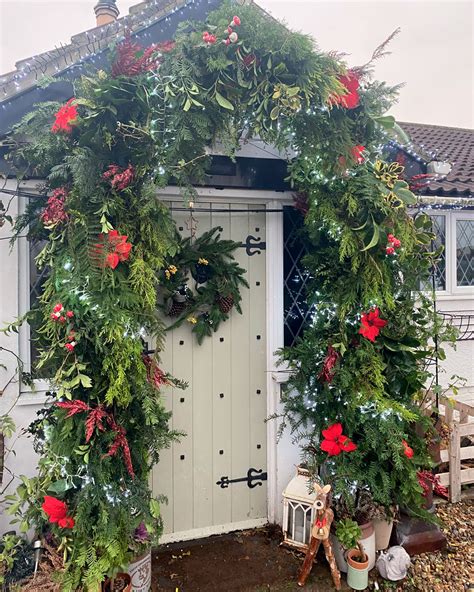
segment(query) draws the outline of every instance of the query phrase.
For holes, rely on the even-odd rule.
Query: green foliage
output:
[[[338,522],[336,529],[336,534],[337,538],[341,544],[345,549],[350,549],[357,548],[358,544],[358,540],[362,537],[362,532],[358,524],[354,521],[350,519],[345,519]]]

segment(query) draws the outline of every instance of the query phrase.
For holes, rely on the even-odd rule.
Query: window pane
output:
[[[306,301],[306,287],[309,277],[302,264],[302,259],[306,254],[306,248],[301,238],[304,223],[304,219],[299,211],[292,207],[284,207],[284,342],[285,346],[291,346],[301,334],[309,320],[311,312]]]
[[[457,286],[474,286],[474,220],[470,219],[456,221],[456,254]]]
[[[445,249],[446,245],[446,217],[443,215],[430,215],[432,222],[432,230],[436,237],[433,243],[433,250],[435,250],[442,246],[445,247],[436,265],[434,272],[434,280],[435,290],[440,291],[446,290],[446,253]],[[432,290],[433,286],[432,280],[420,286],[421,290]]]
[[[44,266],[39,270],[35,260],[45,245],[47,241],[31,241],[29,244],[29,251],[30,259],[29,266],[30,276],[29,280],[30,292],[29,296],[30,300],[30,309],[36,308],[43,289],[43,285],[48,276],[49,272],[48,267]],[[31,368],[33,369],[38,357],[38,352],[37,345],[39,340],[39,336],[36,331],[38,329],[30,322],[30,352]],[[43,377],[37,374],[36,374],[37,377]]]

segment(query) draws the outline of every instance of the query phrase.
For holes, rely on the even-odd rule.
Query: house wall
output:
[[[274,352],[283,345],[283,215],[268,212],[267,217],[267,395],[268,416],[279,412],[280,388],[287,378],[285,370],[278,367]],[[11,413],[18,429],[13,439],[6,441],[7,447],[14,445],[15,453],[7,455],[4,483],[9,481],[8,467],[16,474],[34,475],[37,464],[37,457],[33,450],[31,441],[23,431],[35,419],[36,413],[44,404],[47,384],[39,384],[36,393],[24,389],[20,396],[20,384],[16,381],[9,385],[0,400],[0,415],[8,411],[14,402],[18,400]],[[28,245],[25,239],[20,239],[11,252],[7,240],[0,240],[0,324],[3,325],[12,321],[27,308],[29,291],[28,272]],[[267,421],[268,478],[268,521],[282,523],[282,492],[293,475],[300,458],[299,447],[292,442],[291,435],[287,432],[278,440],[278,420]],[[447,359],[442,364],[441,383],[447,385],[452,374],[459,374],[467,379],[466,385],[459,394],[460,399],[474,404],[474,341],[458,342],[456,351],[447,347]],[[241,200],[243,195],[250,200],[258,198],[260,203],[265,202],[269,211],[280,208],[292,198],[284,193],[205,189],[201,193],[208,197],[225,201],[237,197]],[[13,333],[9,337],[0,332],[0,347],[8,348],[16,354],[28,357],[28,339],[24,331],[19,334]],[[438,304],[440,310],[474,312],[474,300],[468,293],[461,298],[443,297]],[[15,362],[13,357],[0,349],[0,362],[7,366],[6,370],[0,369],[0,390],[15,370]],[[9,528],[9,519],[0,508],[0,534]],[[13,198],[9,214],[15,215],[22,206],[21,198]],[[0,230],[0,239],[7,237],[12,233],[8,222]],[[8,181],[7,188],[16,188],[16,182]],[[8,196],[0,195],[4,202],[8,202]],[[14,489],[14,481],[8,490]]]
[[[35,417],[36,411],[40,409],[45,396],[34,394],[27,394],[20,396],[20,384],[17,376],[7,387],[0,398],[0,416],[8,412],[17,426],[16,435],[6,440],[5,468],[3,482],[0,486],[0,496],[13,490],[18,481],[12,478],[11,472],[17,475],[33,475],[36,469],[37,457],[33,450],[32,442],[23,431]],[[0,280],[0,326],[2,327],[16,319],[20,313],[20,293],[26,287],[21,273],[25,265],[24,253],[26,246],[26,239],[20,239],[10,251],[8,238],[11,234],[11,227],[7,222],[0,230]],[[21,356],[21,334],[12,332],[9,336],[0,332],[0,349],[0,361],[6,368],[0,367],[0,391],[17,371],[17,362],[15,356]],[[9,529],[9,518],[4,511],[4,507],[0,505],[0,534]],[[10,204],[9,214],[15,216],[21,206],[21,200],[15,197]],[[7,181],[6,189],[16,189],[16,181]],[[10,196],[0,195],[5,206],[8,202]],[[6,492],[4,489],[8,483],[11,483]],[[8,452],[13,448],[15,452]]]

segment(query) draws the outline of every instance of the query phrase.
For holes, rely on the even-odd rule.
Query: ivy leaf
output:
[[[72,488],[71,484],[67,482],[69,481],[62,479],[64,480],[59,480],[51,484],[48,488],[48,492],[54,493],[57,494],[61,494],[65,492],[70,489]]]
[[[85,388],[91,388],[92,386],[92,382],[90,377],[86,375],[82,374],[79,374],[78,377],[80,379],[81,385]]]
[[[230,101],[229,101],[218,92],[216,91],[215,97],[218,104],[222,107],[229,110],[233,111],[234,107]]]

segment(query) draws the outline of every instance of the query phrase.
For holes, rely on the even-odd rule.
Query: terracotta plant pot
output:
[[[393,520],[389,520],[375,519],[373,523],[375,535],[375,545],[376,551],[385,550],[389,545],[391,535],[393,528]]]
[[[368,584],[369,558],[365,556],[365,561],[357,561],[356,559],[361,556],[359,549],[350,549],[347,554],[348,569],[347,582],[350,587],[355,590],[363,590],[367,588]]]
[[[115,577],[106,581],[103,587],[103,592],[131,592],[132,588],[131,578],[129,574],[125,573],[118,573]]]

